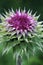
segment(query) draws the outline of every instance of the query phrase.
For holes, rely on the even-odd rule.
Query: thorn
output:
[[[28,43],[28,39],[26,37],[25,41]]]
[[[12,7],[11,10],[13,14],[14,12],[13,8]]]
[[[3,22],[5,20],[4,15],[3,17],[0,13],[0,18]]]
[[[6,12],[5,11],[6,15],[10,15],[8,14],[10,13]]]
[[[25,33],[23,32],[22,34],[25,39]]]
[[[43,21],[37,23],[39,24],[37,25],[41,25],[43,22]]]
[[[24,49],[26,53],[26,48],[24,48]]]
[[[37,19],[41,16],[39,15],[35,17],[35,20],[39,20]]]
[[[40,16],[39,14],[36,18],[38,19]]]
[[[16,30],[17,36],[19,34],[19,30]]]
[[[24,30],[24,33],[27,34],[27,30]]]
[[[30,13],[32,14],[32,10]]]
[[[8,17],[8,16],[3,13],[4,17]]]
[[[25,13],[26,11],[25,7],[23,12]]]
[[[18,11],[19,11],[20,14],[20,7]]]
[[[28,15],[30,11],[30,8],[27,13]]]
[[[33,16],[34,18],[36,16],[37,12],[38,11],[36,11]]]
[[[4,9],[6,15],[9,15],[9,13]]]
[[[32,11],[30,11],[29,15],[33,14],[32,13]]]

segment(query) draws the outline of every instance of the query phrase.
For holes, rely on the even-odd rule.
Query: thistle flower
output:
[[[18,35],[19,34],[24,35],[28,35],[29,33],[30,31],[30,33],[33,32],[34,33],[36,29],[37,23],[37,19],[38,19],[40,15],[36,17],[35,18],[35,14],[33,15],[31,15],[31,11],[29,14],[29,10],[27,13],[24,9],[24,11],[20,11],[20,8],[19,10],[15,12],[12,10],[12,13],[10,10],[8,14],[7,11],[5,16],[4,14],[5,18],[4,16],[4,23],[5,21],[4,25],[6,29],[7,32],[14,32]],[[2,17],[1,16],[1,18],[2,18]],[[13,35],[13,34],[12,33],[12,35]]]
[[[36,25],[36,20],[34,19],[35,18],[29,15],[27,14],[29,13],[17,11],[16,13],[9,14],[11,15],[7,18],[6,16],[6,22],[8,23],[7,26],[11,28],[13,29],[11,30],[17,30],[21,33],[26,31],[26,32],[30,31],[30,33],[33,29],[33,32]],[[9,30],[9,29],[8,28],[8,30]]]
[[[38,21],[38,19],[40,15],[36,16],[36,13],[32,15],[32,11],[29,10],[27,13],[25,10],[21,10],[20,12],[20,9],[15,12],[14,12],[13,8],[10,12],[10,9],[9,12],[4,12],[7,13],[3,15],[5,16],[0,15],[2,22],[0,24],[0,39],[1,39],[0,43],[1,43],[5,44],[3,54],[7,52],[8,53],[11,48],[12,48],[15,53],[14,52],[14,56],[16,53],[21,55],[22,57],[25,52],[26,55],[28,59],[29,54],[35,55],[33,54],[35,54],[37,49],[41,50],[43,52],[42,50],[43,48],[42,42],[43,44],[43,37],[42,39],[43,35],[43,23],[42,25],[43,21],[39,22],[41,21]]]

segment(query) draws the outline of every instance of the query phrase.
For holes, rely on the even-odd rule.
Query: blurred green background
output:
[[[33,13],[37,11],[37,15],[40,14],[41,16],[40,15],[40,20],[43,20],[43,0],[0,0],[0,13],[4,12],[4,9],[8,10],[9,9],[13,8],[15,10],[19,8],[20,7],[22,9],[24,9],[25,6],[26,10],[30,9],[33,10]]]
[[[27,12],[30,8],[31,11],[32,9],[34,14],[37,10],[37,15],[41,14],[39,15],[41,15],[39,19],[39,20],[43,20],[43,0],[0,0],[0,14],[4,13],[5,9],[7,12],[9,8],[10,9],[13,8],[15,10],[19,8],[24,9],[24,6]],[[0,46],[0,65],[14,65],[14,61],[12,55],[13,57],[13,55],[11,50],[7,56],[6,54],[3,56],[1,56],[2,46]],[[37,52],[35,57],[31,58],[30,57],[29,64],[30,65],[43,65],[43,53],[39,52]],[[36,56],[37,56],[37,57],[36,58]]]

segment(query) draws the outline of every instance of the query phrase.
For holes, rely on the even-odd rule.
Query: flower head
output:
[[[8,14],[6,11],[6,15],[5,13],[4,18],[1,14],[1,18],[3,18],[4,22],[4,24],[3,24],[6,29],[7,32],[16,32],[17,34],[21,33],[19,34],[23,34],[23,37],[25,33],[26,34],[28,35],[29,31],[31,33],[32,31],[32,33],[36,32],[37,22],[38,19],[40,15],[35,17],[36,13],[33,15],[32,16],[32,11],[29,10],[27,13],[26,10],[19,11],[21,10],[19,9],[18,11],[17,9],[15,13],[13,10],[13,8],[10,12],[10,9]],[[12,35],[13,35],[13,34],[12,33]]]
[[[14,12],[12,16],[12,13],[9,18],[6,19],[6,21],[7,21],[9,26],[12,27],[12,30],[14,28],[16,30],[23,31],[27,30],[25,31],[30,31],[34,30],[34,29],[36,25],[36,19],[35,21],[32,15],[27,15],[29,14],[25,12],[21,12],[17,11],[15,14]],[[9,25],[9,24],[10,24],[11,25]]]
[[[40,15],[39,16],[36,16],[36,13],[34,15],[32,15],[32,11],[29,10],[27,13],[24,9],[23,11],[20,11],[20,9],[15,12],[13,11],[13,9],[11,11],[9,10],[9,12],[6,12],[6,14],[4,14],[4,16],[1,15],[0,17],[1,17],[2,22],[0,23],[0,38],[2,43],[2,39],[4,39],[4,42],[3,43],[5,42],[5,43],[8,43],[8,44],[6,44],[8,46],[7,49],[5,49],[4,54],[6,51],[9,51],[9,49],[11,49],[13,47],[15,48],[17,45],[19,49],[21,49],[19,47],[21,47],[23,49],[20,51],[22,53],[22,50],[25,50],[26,51],[27,48],[28,48],[28,51],[30,47],[31,47],[32,49],[31,49],[35,54],[36,47],[39,48],[42,51],[42,49],[43,47],[41,43],[43,42],[43,39],[41,37],[43,37],[43,25],[42,25],[42,22],[39,22],[38,19]],[[26,43],[31,43],[26,45]],[[12,39],[13,39],[13,42],[12,42]],[[25,41],[23,42],[23,41]],[[11,43],[9,44],[9,43]],[[20,44],[18,45],[18,44]],[[9,47],[9,46],[11,46]],[[22,46],[24,46],[22,47]],[[10,34],[10,35],[9,35]],[[24,43],[24,44],[23,43]],[[9,45],[8,44],[9,44]],[[11,45],[10,45],[11,44]],[[32,46],[32,47],[31,46]],[[6,47],[5,47],[6,48]],[[33,53],[32,54],[33,54]]]
[[[6,25],[8,26],[14,30],[18,30],[20,33],[23,32],[27,32],[31,31],[29,32],[34,31],[35,28],[37,24],[36,22],[37,22],[33,16],[31,14],[30,16],[30,12],[28,15],[28,12],[26,12],[18,10],[18,12],[17,10],[14,14],[14,12],[10,13],[10,15],[7,19],[7,17],[5,18],[5,22],[9,23]]]

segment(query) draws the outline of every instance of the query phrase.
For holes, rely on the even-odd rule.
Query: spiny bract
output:
[[[37,49],[41,50],[43,53],[42,48],[43,50],[43,44],[42,46],[43,40],[43,21],[39,22],[41,21],[38,21],[38,19],[40,15],[38,16],[36,16],[36,13],[32,15],[32,11],[29,10],[27,13],[25,10],[21,10],[20,12],[20,9],[15,12],[14,12],[13,8],[10,12],[10,9],[9,12],[4,12],[7,13],[3,15],[5,16],[0,15],[1,20],[2,22],[0,24],[0,43],[4,45],[3,51],[3,55],[4,53],[8,53],[10,49],[14,49],[13,50],[15,56],[16,53],[21,55],[22,57],[23,53],[26,53],[28,57],[30,53],[31,54],[34,55],[36,53]]]

